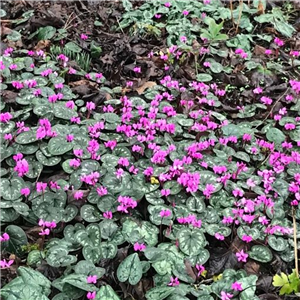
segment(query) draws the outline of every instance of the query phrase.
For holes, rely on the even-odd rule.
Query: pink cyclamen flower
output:
[[[84,194],[83,195],[83,191],[76,191],[74,194],[74,199],[78,200],[82,199]]]
[[[224,236],[223,235],[219,233],[215,233],[215,238],[219,240],[224,240]]]
[[[137,241],[134,245],[134,251],[143,251],[145,248],[146,250],[146,248],[145,244],[141,243],[140,245]]]
[[[170,195],[170,191],[171,193],[170,189],[163,189],[162,188],[161,193],[162,196],[166,196]]]
[[[0,260],[0,268],[3,269],[8,268],[13,264],[14,260],[9,260],[8,262],[4,259],[2,260]]]
[[[14,169],[14,170],[19,173],[18,174],[19,177],[23,177],[24,175],[28,173],[29,169],[29,165],[27,161],[25,160],[27,159],[21,159],[23,160],[19,160],[18,159],[17,164]]]
[[[231,288],[232,289],[236,291],[242,291],[243,290],[242,285],[242,283],[240,283],[236,281],[237,282],[232,283]]]
[[[0,236],[0,242],[8,241],[10,238],[10,237],[5,231],[5,234],[4,232],[2,236]]]
[[[134,67],[133,71],[136,73],[141,73],[141,67]]]
[[[296,128],[295,124],[291,123],[286,123],[284,126],[285,129],[288,130],[292,130]]]
[[[95,103],[91,102],[87,102],[86,104],[86,108],[90,111],[94,110],[96,108]]]
[[[185,10],[181,13],[185,16],[187,16],[189,13],[189,11]]]
[[[43,192],[45,191],[47,187],[47,183],[41,182],[37,182],[36,185],[36,191],[39,192]]]
[[[181,36],[180,39],[181,42],[186,43],[187,41],[187,40],[186,36]]]
[[[177,277],[173,278],[172,276],[170,279],[170,284],[169,282],[168,286],[178,286],[180,283]]]
[[[171,215],[171,211],[167,209],[165,210],[161,210],[160,214],[159,212],[160,217],[164,218],[165,217],[169,217]]]
[[[246,243],[250,243],[253,239],[252,237],[247,235],[243,235],[242,238],[242,240],[246,242]]]
[[[282,40],[277,37],[275,37],[274,41],[276,44],[276,45],[280,47],[284,45],[284,44],[283,40]]]
[[[263,98],[262,96],[260,100],[263,104],[267,105],[271,105],[273,101],[271,98],[263,96]]]
[[[247,262],[247,259],[249,255],[248,254],[243,251],[245,250],[241,250],[241,251],[236,253],[236,258],[237,256],[238,261],[245,262]]]
[[[97,275],[91,275],[87,277],[87,283],[92,283],[96,284],[97,280]]]
[[[223,291],[221,291],[221,300],[229,300],[234,297],[233,296],[233,295],[229,293],[227,293]]]
[[[195,266],[198,272],[197,276],[199,276],[205,271],[205,267],[202,265],[196,264],[196,266]]]
[[[49,235],[50,233],[50,229],[48,228],[44,229],[43,228],[39,234],[40,235]]]
[[[263,90],[262,88],[258,86],[258,87],[253,90],[253,93],[256,94],[260,94],[264,91]]]
[[[170,2],[166,2],[164,5],[164,6],[169,8],[170,6],[171,8],[171,3]]]
[[[204,62],[203,65],[205,67],[210,67],[211,66],[210,62]]]
[[[273,51],[270,49],[266,49],[265,52],[266,55],[271,55]]]
[[[103,217],[107,219],[112,219],[113,215],[111,211],[107,211],[103,213]]]
[[[27,187],[23,188],[21,190],[21,195],[24,195],[26,198],[30,193],[30,189]]]
[[[94,299],[96,296],[96,291],[92,291],[94,292],[88,292],[86,297],[88,298],[86,299]]]
[[[299,57],[300,55],[300,51],[296,51],[292,50],[291,52],[290,50],[290,55],[293,57]]]
[[[82,33],[80,36],[81,39],[83,40],[87,40],[88,39],[88,35]]]

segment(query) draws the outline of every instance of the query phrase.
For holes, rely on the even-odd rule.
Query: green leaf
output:
[[[86,276],[82,274],[71,274],[69,275],[68,275],[62,279],[62,284],[67,283],[75,287],[88,292],[91,291],[96,291],[99,289],[93,285],[87,283]]]
[[[41,264],[44,257],[45,256],[43,252],[38,250],[31,250],[28,255],[26,260],[27,264],[27,265],[32,266],[36,266],[37,264]]]
[[[251,251],[249,251],[249,257],[255,260],[260,262],[265,263],[271,262],[273,257],[272,253],[267,247],[259,245],[254,245],[256,246],[252,246]]]
[[[146,299],[149,300],[161,300],[165,299],[175,291],[175,288],[173,287],[155,287],[151,289],[146,293]]]
[[[102,242],[100,246],[101,258],[104,259],[112,259],[116,256],[117,252],[117,247],[114,243],[108,242]]]
[[[86,246],[85,245],[82,251],[83,257],[87,260],[93,262],[94,264],[98,263],[101,257],[101,250],[98,245],[98,247],[97,247],[89,245]]]
[[[69,42],[64,45],[64,50],[65,50],[77,53],[81,52],[82,50],[76,43],[72,42]]]
[[[80,214],[81,217],[86,221],[92,223],[92,222],[96,222],[100,221],[102,216],[98,209],[91,205],[87,204],[85,204],[85,205],[81,207]]]
[[[133,9],[132,3],[128,0],[122,0],[122,4],[125,10],[128,12],[132,11],[132,7]]]
[[[268,141],[273,142],[277,144],[280,144],[285,141],[286,138],[284,133],[280,130],[274,127],[270,127],[266,134]]]
[[[29,131],[20,133],[16,138],[16,142],[19,144],[29,144],[34,142],[38,139],[36,139],[36,133],[31,130]]]
[[[54,137],[52,138],[51,138],[48,144],[48,151],[52,154],[50,155],[55,155],[59,156],[69,151],[73,148],[73,143],[71,142],[67,142],[66,138],[64,137]]]
[[[202,82],[208,82],[212,81],[213,77],[210,75],[206,73],[201,73],[196,76],[197,80],[197,81]]]
[[[17,41],[21,39],[21,35],[18,31],[12,30],[12,31],[8,36],[7,34],[7,39],[11,41]]]
[[[20,255],[23,251],[21,250],[21,246],[26,245],[27,245],[28,242],[26,234],[22,228],[18,226],[14,225],[10,225],[6,227],[5,232],[10,236],[9,240],[3,243],[3,248],[7,251],[13,254]]]
[[[61,161],[61,157],[60,156],[46,157],[41,150],[39,150],[36,152],[36,156],[37,160],[45,166],[52,166],[56,165]]]
[[[50,293],[51,282],[42,274],[41,273],[30,268],[24,267],[19,267],[17,271],[18,273],[22,278],[24,283],[32,285],[37,286],[41,289],[43,294],[49,295]]]
[[[51,26],[47,26],[45,27],[39,28],[38,33],[38,40],[50,40],[54,36],[56,32],[56,28]]]
[[[288,246],[288,244],[286,240],[281,237],[276,238],[275,236],[270,235],[268,238],[268,243],[270,247],[276,251],[285,251]]]
[[[95,300],[121,300],[115,292],[110,285],[105,285],[103,286],[102,286],[96,295],[96,296]]]
[[[272,281],[273,286],[277,287],[281,287],[285,285],[285,284],[289,284],[289,280],[287,275],[285,273],[281,272],[281,275],[276,274],[273,278],[273,283]]]
[[[66,247],[67,246],[59,246],[59,245],[50,248],[47,253],[46,261],[50,266],[58,268],[59,267],[63,267],[68,266],[76,262],[77,260],[77,258],[76,257],[72,255],[68,255],[68,251]]]
[[[4,178],[1,179],[0,184],[1,195],[3,199],[11,201],[15,200],[21,197],[21,189],[24,188],[25,184],[22,178],[18,177],[13,177],[11,180]]]
[[[99,247],[101,242],[101,238],[100,227],[96,224],[89,224],[86,228],[85,230],[79,230],[75,235],[75,240],[83,246],[87,246],[88,245],[92,246]]]
[[[142,266],[137,253],[135,253],[130,255],[122,261],[117,270],[117,276],[120,281],[120,282],[124,282],[128,280],[128,282],[132,285],[134,285],[138,283],[142,277]]]
[[[177,236],[179,244],[179,247],[182,252],[189,256],[193,256],[199,254],[206,244],[207,243],[205,237],[202,232],[198,229],[194,228],[195,229],[183,228],[182,229],[178,231]]]

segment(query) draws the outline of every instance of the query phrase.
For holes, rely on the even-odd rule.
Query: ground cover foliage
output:
[[[5,300],[129,299],[168,300],[190,299],[205,300],[293,299],[299,297],[299,279],[298,260],[300,221],[300,83],[299,4],[292,2],[239,1],[235,2],[182,0],[138,2],[125,1],[100,3],[85,1],[55,3],[22,1],[5,2],[0,10],[2,31],[1,76],[1,184],[1,297]]]

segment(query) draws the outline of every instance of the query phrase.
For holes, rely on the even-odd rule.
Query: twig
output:
[[[297,230],[295,214],[295,209],[293,206],[292,211],[293,225],[293,229],[294,247],[295,263],[295,267],[296,277],[299,278],[299,273],[298,258],[297,235]]]
[[[233,26],[234,29],[235,25],[233,14],[233,5],[232,0],[230,0],[230,4],[231,18]]]
[[[240,0],[239,7],[239,13],[238,20],[236,26],[236,33],[237,35],[238,31],[241,19],[243,8],[243,0]]]

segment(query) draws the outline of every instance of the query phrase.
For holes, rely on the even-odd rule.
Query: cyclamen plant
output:
[[[21,247],[29,243],[23,228],[9,224],[1,236],[3,254],[0,268],[9,269],[15,261],[8,258],[10,253],[26,258],[28,266],[46,265],[66,271],[51,284],[59,293],[57,299],[84,297],[88,299],[119,299],[117,287],[106,284],[112,267],[119,282],[135,286],[146,276],[153,274],[154,287],[147,291],[146,299],[176,299],[190,295],[203,299],[211,299],[213,295],[221,299],[257,299],[255,292],[256,275],[249,275],[243,270],[232,270],[252,260],[268,266],[274,259],[274,254],[290,265],[295,261],[294,239],[299,229],[299,206],[300,196],[299,109],[300,81],[289,79],[286,92],[279,96],[271,95],[264,84],[247,87],[254,102],[236,108],[236,120],[219,113],[227,92],[222,83],[195,80],[185,85],[170,75],[163,76],[159,85],[147,90],[144,98],[115,93],[117,99],[105,101],[100,107],[77,98],[68,85],[68,80],[74,75],[84,77],[105,91],[105,77],[100,73],[84,73],[71,67],[67,56],[60,54],[55,62],[43,51],[28,51],[26,55],[12,49],[5,51],[1,64],[3,90],[9,88],[18,93],[15,111],[3,102],[0,117],[2,140],[1,152],[3,161],[1,188],[3,201],[2,221],[5,225],[21,219],[38,228],[38,234],[46,243],[26,254]],[[18,287],[25,291],[29,276],[37,279],[28,293],[32,299],[49,299],[51,282],[36,270],[21,266],[18,271],[18,277],[0,291],[5,300]],[[233,241],[230,251],[234,261],[232,269],[212,271],[208,263],[214,248]],[[223,273],[221,278],[206,286],[204,278],[208,272]],[[173,63],[169,58],[179,59],[181,54],[177,44],[168,49],[168,63]],[[233,54],[244,62],[251,53],[238,47]],[[253,108],[266,116],[263,121],[247,114]],[[285,47],[284,40],[275,37],[276,47]],[[211,55],[208,46],[200,50],[203,57]],[[182,9],[182,15],[187,18],[191,12]],[[142,67],[136,66],[133,72],[140,73]],[[82,33],[81,40],[89,40],[88,36]],[[174,5],[166,2],[163,7],[170,8]],[[275,103],[281,103],[281,108],[276,110]],[[212,67],[208,60],[204,68]]]

